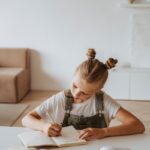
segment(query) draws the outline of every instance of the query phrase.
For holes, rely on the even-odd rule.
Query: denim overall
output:
[[[66,95],[65,106],[65,112],[66,110],[64,118],[62,125],[63,127],[71,125],[73,125],[75,128],[81,130],[79,129],[92,128],[103,128],[107,127],[107,125],[105,121],[105,118],[103,112],[104,112],[103,97],[103,93],[96,93],[96,101],[95,105],[96,109],[96,113],[94,116],[86,117],[82,116],[84,115],[78,116],[79,115],[70,114],[71,110],[72,110],[73,98],[73,97],[70,90],[68,90]]]

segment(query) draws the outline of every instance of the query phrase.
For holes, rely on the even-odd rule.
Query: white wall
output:
[[[84,60],[86,51],[90,47],[97,49],[97,57],[103,60],[110,56],[113,56],[119,59],[121,65],[125,65],[131,62],[130,47],[130,30],[131,26],[130,21],[130,16],[136,12],[145,12],[150,10],[148,10],[121,8],[117,7],[121,0],[0,0],[0,47],[27,47],[32,49],[31,61],[32,75],[32,89],[53,90],[63,89],[68,87],[73,73],[76,66]]]

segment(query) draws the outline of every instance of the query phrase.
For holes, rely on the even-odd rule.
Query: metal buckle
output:
[[[66,110],[66,113],[70,113],[70,110]]]
[[[100,110],[99,112],[99,116],[103,116],[101,115],[105,113],[104,110]]]

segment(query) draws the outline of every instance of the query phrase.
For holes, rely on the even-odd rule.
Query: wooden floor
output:
[[[150,100],[149,102],[144,101],[122,100],[118,100],[118,104],[119,103],[125,108],[134,114],[140,119],[142,120],[146,128],[146,132],[149,132],[150,134]],[[21,124],[21,120],[28,112],[32,110],[41,103],[45,100],[52,95],[56,93],[56,91],[31,91],[21,102],[21,103],[26,104],[30,105],[29,106],[22,114],[14,124],[13,126],[22,126]],[[117,123],[116,121],[112,121],[111,125],[115,125]]]

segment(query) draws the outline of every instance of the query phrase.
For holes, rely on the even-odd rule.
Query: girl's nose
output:
[[[75,99],[76,98],[79,98],[80,96],[80,91],[76,90],[74,94]]]

